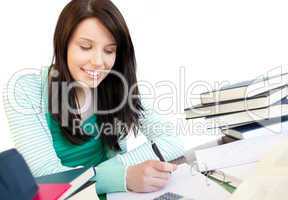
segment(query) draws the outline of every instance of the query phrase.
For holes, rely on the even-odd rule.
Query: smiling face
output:
[[[96,88],[99,84],[107,75],[112,68],[115,62],[116,58],[116,48],[117,48],[115,40],[113,36],[105,26],[96,18],[87,18],[80,23],[77,27],[72,36],[68,44],[67,57],[67,62],[70,73],[74,80],[83,82],[91,88]]]

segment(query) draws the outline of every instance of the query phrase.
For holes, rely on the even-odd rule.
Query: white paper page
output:
[[[244,133],[243,132],[243,136],[246,140],[247,139],[260,136],[267,135],[285,134],[286,133],[287,135],[288,127],[288,121],[284,121],[284,122],[274,124],[260,128],[248,131]]]
[[[268,152],[273,146],[280,143],[284,139],[288,137],[285,133],[285,135],[281,134],[282,135],[266,135],[261,137],[257,137],[249,139],[241,140],[235,142],[222,145],[210,148],[196,151],[195,153],[199,168],[200,171],[205,171],[210,170],[219,169],[241,165],[258,161],[262,158],[264,154]]]
[[[69,198],[69,200],[99,200],[98,196],[97,195],[96,190],[95,183],[93,184],[76,194]]]
[[[157,197],[167,192],[171,192],[176,193],[188,198],[192,198],[195,200],[224,200],[228,199],[231,195],[218,184],[208,179],[200,173],[191,173],[191,168],[188,164],[179,165],[177,171],[173,172],[170,181],[166,187],[161,190],[157,192],[149,193],[135,193],[131,192],[117,193],[112,193],[107,195],[107,200],[149,200]]]
[[[242,181],[243,181],[250,177],[254,175],[256,170],[256,166],[258,162],[254,162],[254,163],[245,164],[243,165],[237,166],[226,168],[221,169],[222,172],[227,175],[232,176]]]

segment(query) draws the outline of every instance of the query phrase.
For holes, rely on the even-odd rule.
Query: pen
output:
[[[158,157],[160,161],[165,162],[165,160],[160,151],[156,144],[156,142],[155,144],[152,140],[151,142],[152,144],[152,148],[156,156]],[[172,173],[170,172],[169,172],[170,174]]]
[[[155,144],[152,140],[152,148],[155,154],[160,160],[160,161],[165,162],[165,161],[161,153],[156,144],[156,142]]]

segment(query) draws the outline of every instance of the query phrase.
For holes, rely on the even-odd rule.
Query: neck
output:
[[[79,107],[80,105],[81,110],[79,111],[82,119],[85,119],[90,116],[94,113],[95,105],[95,103],[93,95],[92,89],[90,89],[90,96],[89,94],[85,94],[85,91],[82,89],[78,89],[77,87],[76,92],[76,93],[79,103]],[[90,99],[87,99],[88,98]]]

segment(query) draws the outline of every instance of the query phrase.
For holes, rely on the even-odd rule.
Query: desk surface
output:
[[[227,191],[230,193],[233,193],[236,189],[236,188],[226,183],[223,183],[220,181],[211,177],[209,177],[210,179],[214,181],[220,185]],[[106,194],[102,194],[97,196],[100,198],[98,199],[103,200],[107,200]]]
[[[181,164],[186,162],[186,163],[190,164],[194,161],[195,157],[194,151],[198,149],[207,148],[218,145],[220,145],[222,144],[222,140],[221,138],[211,142],[207,143],[199,146],[187,151],[184,156],[181,157],[175,160],[174,160],[170,162],[177,164]],[[233,193],[236,189],[236,188],[226,183],[224,183],[218,180],[213,178],[214,177],[208,177],[212,180],[219,184],[227,191],[231,193]],[[98,195],[99,199],[101,200],[105,200],[107,199],[106,194],[101,194],[103,195]]]

